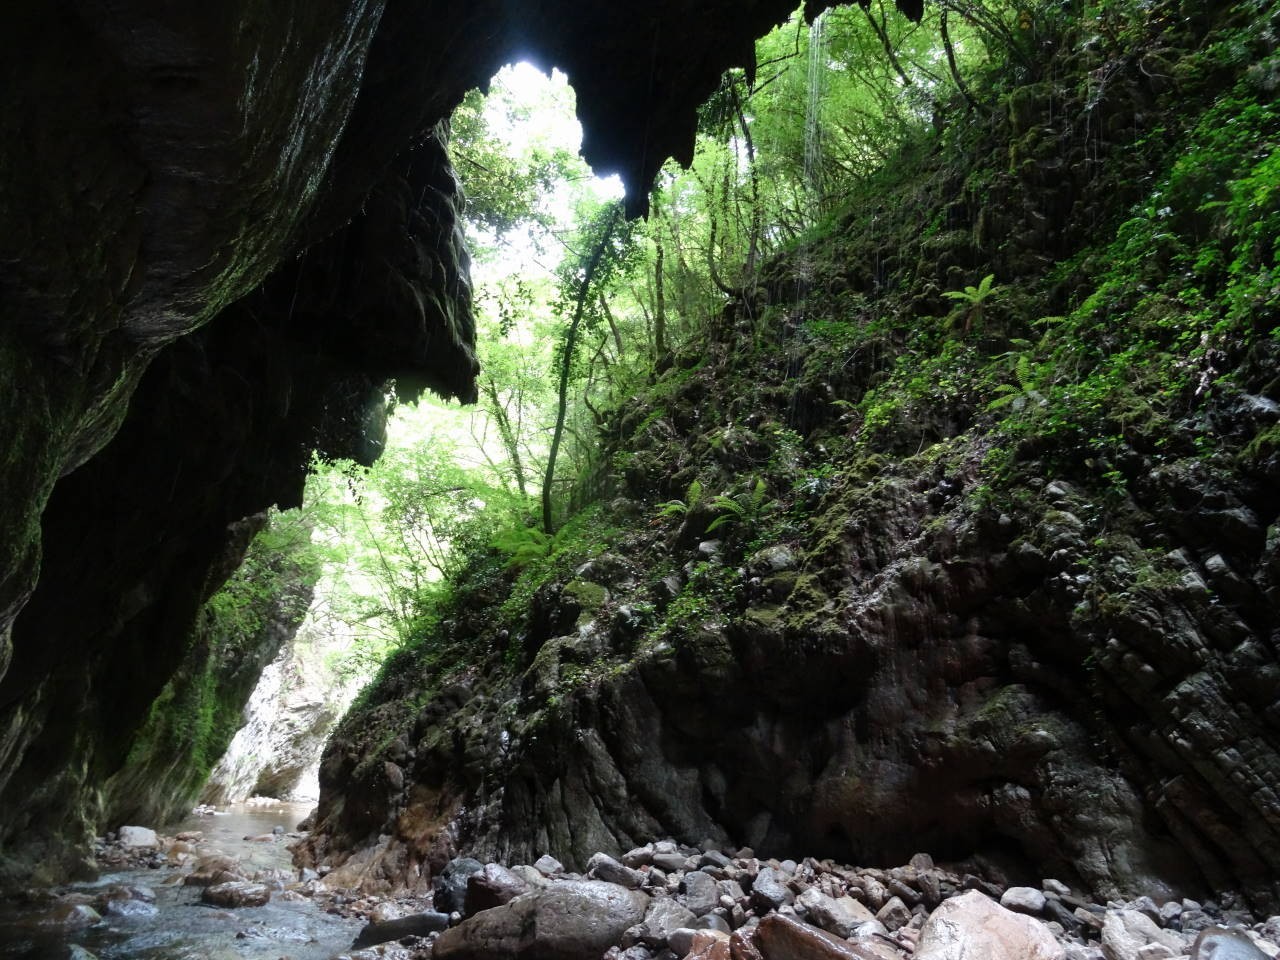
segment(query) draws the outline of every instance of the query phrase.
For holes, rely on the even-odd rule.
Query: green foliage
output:
[[[695,477],[690,483],[684,500],[675,499],[667,501],[659,505],[659,517],[682,516],[697,508],[702,502],[704,491],[702,481]]]
[[[727,525],[736,524],[752,525],[760,519],[765,506],[768,490],[766,483],[762,478],[756,478],[755,482],[744,493],[734,496],[722,494],[712,498],[708,506],[719,513],[707,527],[707,532],[711,533]]]

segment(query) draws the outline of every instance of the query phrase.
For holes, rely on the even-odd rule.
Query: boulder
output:
[[[221,883],[206,887],[201,897],[203,902],[216,906],[227,908],[255,907],[264,905],[270,901],[270,888],[264,884],[241,880]]]
[[[603,881],[568,880],[519,896],[506,904],[477,914],[441,934],[434,945],[434,960],[596,960],[621,939],[623,932],[644,919],[650,900],[645,894]]]
[[[433,881],[434,896],[433,905],[437,911],[447,914],[464,911],[469,877],[483,869],[484,865],[475,858],[454,858],[436,875]]]
[[[118,840],[121,846],[127,848],[154,848],[159,846],[159,840],[155,831],[149,828],[138,826],[122,826],[118,832]]]
[[[970,891],[961,896],[945,901],[934,911],[922,929],[914,960],[971,960],[976,957],[985,960],[1064,960],[1064,950],[1044,925],[1029,917],[1004,908],[980,892]]]

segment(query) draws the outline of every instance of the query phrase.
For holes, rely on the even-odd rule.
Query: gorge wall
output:
[[[197,611],[235,565],[235,524],[271,504],[296,504],[312,450],[367,462],[377,454],[386,383],[468,399],[475,374],[466,259],[456,222],[460,195],[436,126],[464,94],[511,58],[534,55],[566,70],[578,89],[588,160],[624,176],[633,213],[645,208],[644,187],[666,156],[689,157],[697,108],[727,66],[750,63],[754,38],[789,13],[789,2],[507,3],[444,4],[393,0],[182,7],[141,0],[103,6],[69,0],[7,7],[0,23],[0,69],[10,95],[0,125],[0,375],[0,791],[0,879],[18,883],[37,863],[48,878],[79,871],[103,808],[103,784],[119,769],[150,707],[181,662]]]
[[[1115,35],[1070,25],[998,79],[991,114],[969,114],[925,148],[896,158],[850,212],[739,290],[705,339],[691,344],[606,426],[615,498],[578,518],[548,555],[513,571],[504,556],[477,557],[436,632],[394,658],[335,733],[321,765],[322,797],[307,862],[335,867],[331,882],[375,889],[422,887],[454,855],[528,863],[546,851],[578,868],[596,850],[617,852],[658,836],[752,847],[763,856],[815,856],[890,866],[920,850],[1017,883],[1054,875],[1099,895],[1205,896],[1274,912],[1280,902],[1280,700],[1280,285],[1277,281],[1280,20],[1259,4],[1149,6]],[[945,297],[986,278],[999,284],[990,299]]]

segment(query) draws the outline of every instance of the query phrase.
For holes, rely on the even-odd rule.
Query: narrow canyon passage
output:
[[[371,0],[182,8],[147,0],[101,7],[72,0],[0,12],[0,364],[0,957],[482,960],[1256,960],[1280,956],[1280,10],[1261,0],[861,0],[655,0],[639,3]]]

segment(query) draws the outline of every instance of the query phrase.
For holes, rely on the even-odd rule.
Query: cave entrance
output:
[[[315,462],[302,509],[275,515],[256,543],[250,564],[228,585],[235,602],[276,590],[294,595],[263,623],[283,640],[244,709],[244,721],[211,775],[201,802],[218,805],[260,796],[310,802],[318,797],[318,764],[325,740],[354,699],[393,653],[445,646],[454,641],[448,610],[454,581],[489,570],[496,575],[546,549],[534,522],[548,451],[548,412],[555,404],[553,369],[562,339],[559,296],[566,264],[582,241],[583,223],[624,194],[618,177],[597,178],[580,156],[582,133],[567,77],[520,61],[498,71],[486,91],[471,91],[451,119],[450,156],[467,198],[462,225],[471,257],[470,275],[480,373],[478,404],[459,408],[428,394],[411,403],[396,403],[389,388],[385,407],[366,416],[371,433],[386,425],[382,457],[370,468],[347,462]],[[583,406],[571,415],[561,458],[561,477],[580,476],[594,455],[592,411]],[[615,341],[592,361],[601,369],[623,345]],[[560,481],[556,497],[582,498],[568,479]],[[266,591],[261,578],[266,570],[290,572],[273,577]]]

